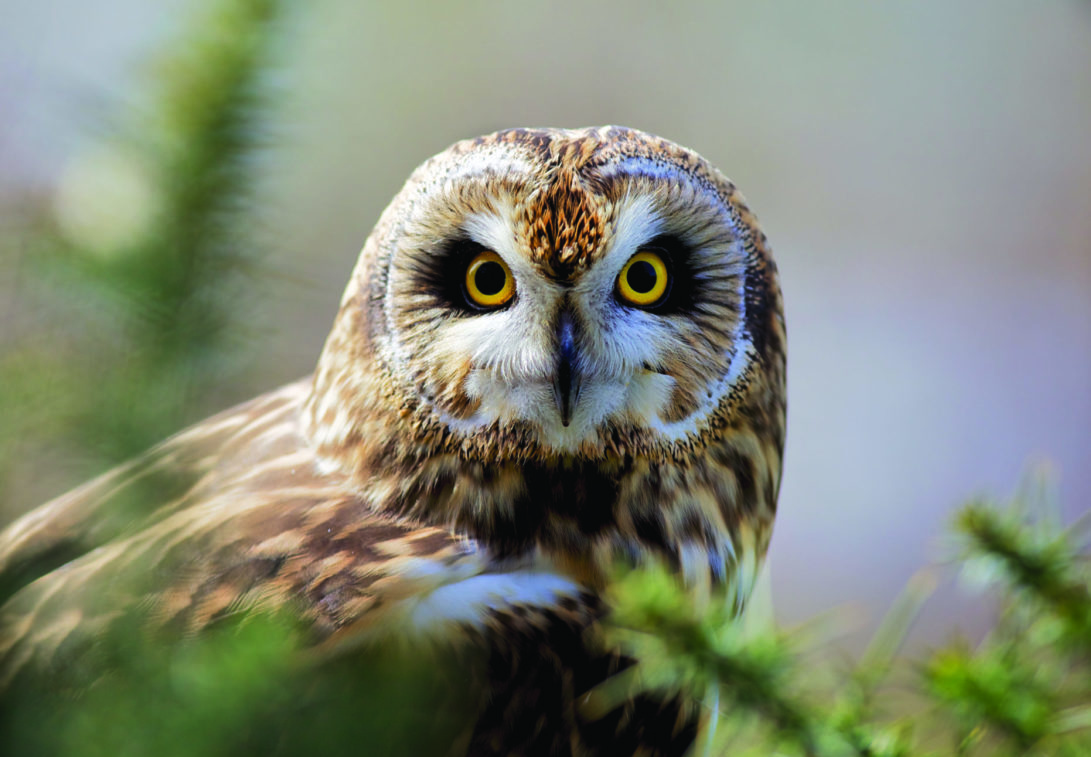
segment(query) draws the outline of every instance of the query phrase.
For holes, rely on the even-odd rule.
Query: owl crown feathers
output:
[[[326,465],[350,475],[374,509],[463,532],[503,557],[538,550],[583,566],[593,578],[617,555],[666,558],[694,580],[727,580],[747,561],[756,566],[767,548],[777,495],[785,429],[785,340],[780,289],[767,241],[734,185],[695,152],[627,127],[581,129],[514,129],[457,143],[419,167],[383,214],[365,245],[320,360],[304,419],[306,434]]]

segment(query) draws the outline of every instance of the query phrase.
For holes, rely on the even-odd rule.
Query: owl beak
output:
[[[558,350],[553,385],[555,403],[560,414],[562,425],[568,427],[578,400],[581,386],[578,371],[578,354],[576,344],[576,331],[573,317],[567,309],[561,309],[556,326]]]

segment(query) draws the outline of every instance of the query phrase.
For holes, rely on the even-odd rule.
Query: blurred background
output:
[[[1091,498],[1091,3],[1076,0],[818,4],[801,0],[773,3],[368,3],[324,0],[295,6],[277,36],[276,67],[267,82],[272,115],[250,164],[258,183],[245,213],[254,253],[244,280],[245,325],[231,343],[232,367],[214,367],[172,415],[164,433],[311,371],[358,251],[385,204],[416,165],[455,140],[510,126],[626,124],[659,134],[699,151],[740,185],[770,238],[781,270],[789,332],[789,432],[780,509],[769,562],[778,618],[791,624],[836,607],[858,619],[845,644],[864,638],[915,571],[944,552],[939,542],[953,507],[976,495],[1008,496],[1036,461],[1052,462],[1066,521],[1086,512]],[[6,521],[107,467],[116,455],[95,455],[57,438],[66,428],[49,413],[97,387],[66,358],[87,341],[72,334],[83,316],[57,273],[43,287],[26,229],[44,220],[86,250],[107,250],[149,214],[140,171],[103,146],[125,131],[153,79],[158,55],[192,14],[192,1],[0,2],[0,350],[23,360],[18,402],[11,383],[0,482],[0,521]],[[927,606],[915,630],[916,643],[933,643],[954,628],[981,629],[987,605],[948,581]],[[60,357],[39,367],[24,360],[28,345]]]

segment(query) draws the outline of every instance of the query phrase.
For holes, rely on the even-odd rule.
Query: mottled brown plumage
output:
[[[457,144],[419,167],[381,218],[362,253],[314,376],[210,419],[160,445],[147,455],[27,515],[0,534],[0,574],[14,594],[0,610],[0,684],[68,662],[128,607],[140,606],[150,621],[170,633],[195,634],[218,620],[249,608],[288,609],[307,625],[313,644],[329,647],[395,636],[426,646],[436,642],[488,651],[484,706],[463,747],[476,754],[515,752],[563,754],[682,753],[694,735],[693,713],[641,700],[603,725],[581,719],[577,699],[622,663],[594,645],[599,590],[616,561],[665,560],[695,591],[725,593],[742,607],[770,538],[779,481],[785,417],[785,345],[779,285],[765,238],[734,186],[695,153],[639,131],[606,127],[579,131],[517,129]],[[637,249],[652,249],[668,263],[672,286],[662,301],[648,308],[627,306],[617,293],[618,271]],[[511,268],[516,296],[502,307],[478,309],[460,286],[468,254],[490,248]]]

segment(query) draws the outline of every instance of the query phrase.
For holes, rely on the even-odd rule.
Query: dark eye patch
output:
[[[670,278],[670,286],[669,291],[662,301],[653,306],[644,309],[649,312],[663,315],[689,312],[693,310],[697,294],[693,266],[693,249],[678,236],[666,234],[656,237],[640,246],[640,250],[654,251],[666,262]],[[628,284],[637,292],[649,292],[654,282],[654,271],[650,265],[639,263],[631,266],[627,274]],[[647,277],[646,283],[643,277]]]
[[[465,288],[466,271],[472,259],[486,250],[485,246],[465,237],[455,237],[441,243],[431,255],[422,255],[415,259],[412,270],[421,291],[436,301],[436,306],[446,308],[453,314],[459,316],[479,315],[483,310],[468,300]],[[485,265],[480,268],[474,281],[482,291],[487,293],[499,291],[503,283],[503,269],[496,265]],[[500,283],[488,289],[494,273]]]

